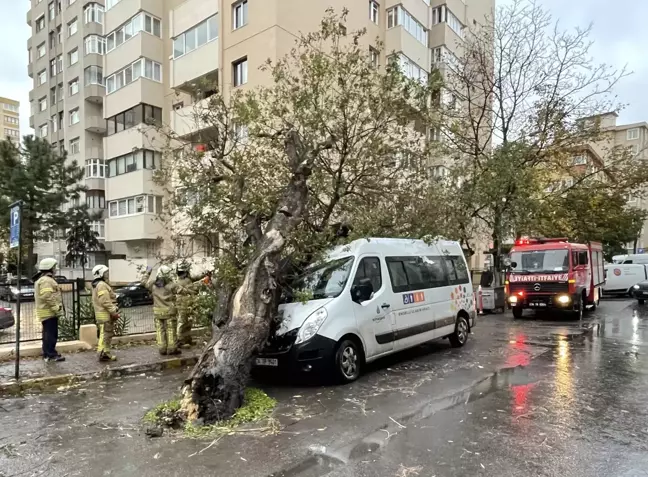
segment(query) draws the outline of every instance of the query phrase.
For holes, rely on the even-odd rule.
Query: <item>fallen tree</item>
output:
[[[392,224],[391,233],[418,236],[439,231],[431,213],[423,220],[412,204],[422,204],[429,193],[426,183],[432,150],[423,125],[434,124],[431,96],[439,86],[433,77],[428,82],[406,78],[395,61],[381,67],[375,58],[386,58],[380,44],[373,45],[371,53],[363,32],[346,32],[346,13],[339,17],[329,10],[319,31],[301,36],[290,54],[274,63],[268,62],[263,71],[272,77],[271,86],[226,98],[211,96],[206,108],[195,110],[195,121],[203,125],[200,134],[187,138],[167,132],[176,149],[179,142],[184,148],[184,154],[167,154],[165,165],[155,180],[168,188],[172,198],[167,215],[176,234],[197,237],[219,234],[214,280],[218,287],[219,303],[214,313],[214,334],[188,378],[184,387],[181,410],[189,421],[208,424],[229,418],[242,403],[254,356],[267,341],[278,304],[278,283],[286,283],[286,271],[314,259],[334,241],[353,239],[354,230],[363,235],[387,233],[395,215],[394,204],[403,204],[397,230]],[[368,218],[377,224],[373,229]]]

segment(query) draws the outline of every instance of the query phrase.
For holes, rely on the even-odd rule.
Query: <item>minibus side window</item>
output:
[[[430,277],[430,283],[428,288],[434,288],[448,286],[449,284],[449,278],[445,268],[442,263],[443,258],[439,256],[427,256],[426,259],[426,265],[429,271]]]
[[[376,292],[382,288],[382,282],[380,260],[376,257],[364,257],[359,264],[353,284],[355,285],[359,284],[360,280],[367,278],[369,279],[372,285],[374,292]]]
[[[398,293],[399,292],[403,292],[409,290],[408,282],[403,263],[403,261],[399,260],[388,259],[387,264],[391,282],[393,291]]]
[[[445,256],[444,259],[448,272],[450,285],[466,284],[469,283],[469,276],[468,271],[464,262],[461,257],[455,256]]]

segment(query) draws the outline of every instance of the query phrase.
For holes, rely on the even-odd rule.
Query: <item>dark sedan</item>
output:
[[[632,293],[634,297],[638,300],[638,304],[643,305],[648,298],[648,281],[643,281],[633,286]]]
[[[19,294],[22,301],[34,300],[34,281],[24,278],[20,280],[20,290],[18,287],[18,279],[12,279],[7,283],[0,285],[0,299],[7,301],[16,301]]]
[[[11,309],[9,308],[0,307],[0,330],[11,328],[15,323],[14,317]]]
[[[138,305],[149,305],[153,303],[153,300],[149,290],[138,282],[133,282],[127,286],[116,290],[118,306],[121,308],[126,308]]]

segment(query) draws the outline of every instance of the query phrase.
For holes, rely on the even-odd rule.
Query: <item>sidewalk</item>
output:
[[[182,354],[177,356],[160,356],[154,343],[144,343],[137,345],[118,348],[112,351],[119,360],[108,363],[102,363],[98,361],[96,353],[92,351],[64,354],[66,361],[59,363],[52,362],[48,363],[39,358],[22,359],[20,363],[20,372],[21,382],[19,386],[14,380],[15,366],[14,361],[6,361],[0,362],[0,395],[37,388],[56,386],[67,383],[73,380],[84,380],[95,379],[117,375],[123,375],[181,367],[194,364],[200,351],[200,347],[184,350]]]

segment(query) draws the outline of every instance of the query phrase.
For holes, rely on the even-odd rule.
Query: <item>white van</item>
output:
[[[267,346],[255,361],[255,367],[266,367],[298,372],[320,372],[333,370],[343,382],[351,382],[359,377],[364,364],[386,355],[419,345],[435,338],[449,338],[452,347],[464,346],[475,323],[476,313],[473,289],[467,264],[460,246],[457,242],[438,240],[429,245],[423,240],[372,238],[358,240],[332,250],[323,262],[308,269],[293,296],[283,296],[284,303],[279,306],[279,327]]]
[[[648,272],[645,264],[609,264],[605,266],[606,279],[602,289],[604,295],[632,295],[634,285],[648,279]]]
[[[613,257],[613,263],[620,264],[648,264],[648,254],[631,254],[629,255],[619,255]]]

